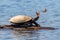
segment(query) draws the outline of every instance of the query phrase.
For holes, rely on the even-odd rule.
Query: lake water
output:
[[[10,24],[10,22],[8,20],[12,17],[16,15],[26,15],[30,16],[34,18],[36,15],[36,13],[35,15],[36,11],[38,11],[42,14],[41,15],[38,21],[37,22],[43,27],[49,27],[60,28],[60,0],[0,0],[0,24],[2,25],[6,24]],[[0,29],[0,40],[60,40],[60,30],[59,32],[60,29],[54,30],[45,30],[31,31],[26,31],[24,32],[16,31],[8,29]],[[42,11],[45,7],[47,10],[46,14],[45,12],[44,14]]]

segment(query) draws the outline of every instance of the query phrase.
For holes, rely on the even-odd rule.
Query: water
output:
[[[56,40],[60,40],[60,36],[59,38],[60,35],[60,32],[57,30],[41,30],[35,31],[37,30],[33,31],[16,31],[8,29],[0,29],[0,40],[53,40],[51,39]]]
[[[30,16],[34,18],[36,16],[35,12],[36,14],[36,11],[38,11],[42,14],[41,15],[38,21],[37,21],[41,26],[48,27],[60,28],[60,0],[0,0],[0,24],[3,24],[1,25],[5,24],[9,24],[9,21],[8,20],[12,17],[16,15],[20,15],[21,14]],[[54,30],[44,30],[32,31],[28,31],[30,32],[26,31],[25,33],[21,32],[8,29],[1,29],[0,32],[0,40],[60,40],[60,30],[59,32],[60,29]],[[45,7],[47,10],[46,14],[45,12],[44,14],[42,11]],[[33,16],[33,14],[34,14],[34,15]]]

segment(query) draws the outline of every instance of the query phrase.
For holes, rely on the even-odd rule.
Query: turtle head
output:
[[[40,13],[38,12],[36,12],[37,17],[41,16],[40,15]]]
[[[37,15],[34,19],[33,17],[33,21],[37,21],[39,19],[40,13],[38,12],[36,12],[36,16]]]

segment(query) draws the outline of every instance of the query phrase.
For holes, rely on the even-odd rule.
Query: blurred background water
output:
[[[12,17],[16,15],[21,15],[19,14],[26,15],[30,16],[34,18],[36,16],[35,12],[36,14],[36,11],[38,11],[42,14],[41,15],[38,21],[37,22],[42,26],[47,27],[51,27],[60,28],[60,0],[0,0],[0,24],[3,24],[1,25],[5,24],[9,24],[9,21],[8,20]],[[0,31],[0,40],[60,40],[60,30],[59,32],[60,29],[56,30],[41,30],[30,32],[24,33],[18,32],[16,33],[15,34],[13,30],[5,29],[1,30]],[[42,11],[45,7],[47,10],[46,14],[45,12],[44,14]],[[18,35],[18,33],[19,33],[19,34]]]

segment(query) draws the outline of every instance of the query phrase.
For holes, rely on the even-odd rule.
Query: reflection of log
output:
[[[24,30],[41,30],[39,29],[46,30],[55,30],[57,28],[47,27],[42,27],[34,26],[26,28],[19,28],[21,27],[17,28],[16,28],[10,25],[3,25],[5,26],[0,26],[0,28],[6,28],[16,30],[24,31],[22,30],[26,31]]]

